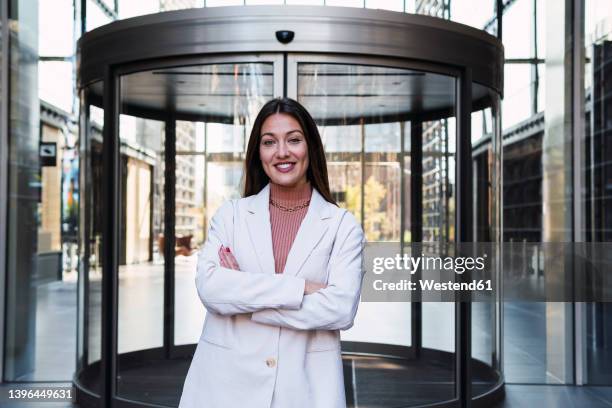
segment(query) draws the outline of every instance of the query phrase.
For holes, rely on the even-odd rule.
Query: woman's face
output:
[[[308,148],[303,130],[298,122],[293,116],[283,113],[276,113],[268,117],[262,124],[259,151],[261,161],[265,172],[273,183],[288,187],[295,187],[307,182],[306,174],[309,163]]]

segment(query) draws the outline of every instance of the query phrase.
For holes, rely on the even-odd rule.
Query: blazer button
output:
[[[276,360],[273,358],[270,358],[266,359],[266,365],[271,368],[275,367],[276,363]]]

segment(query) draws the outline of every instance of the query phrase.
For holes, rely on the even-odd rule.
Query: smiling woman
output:
[[[363,275],[364,233],[356,219],[347,210],[339,208],[331,197],[322,142],[314,120],[298,102],[290,99],[275,99],[264,105],[253,125],[245,161],[245,198],[226,201],[212,218],[207,240],[199,255],[196,284],[201,301],[209,312],[185,382],[179,406],[183,408],[199,407],[204,400],[210,408],[253,406],[264,407],[311,407],[342,408],[346,406],[339,331],[352,327],[358,306]]]
[[[307,145],[303,131],[298,121],[287,113],[277,113],[268,117],[262,125],[262,135],[259,150],[260,159],[266,173],[273,183],[287,187],[296,187],[307,183],[306,172],[308,165],[308,156]]]
[[[245,197],[258,193],[269,181],[280,186],[293,187],[309,182],[321,193],[326,201],[335,204],[330,191],[327,170],[327,166],[323,146],[319,132],[314,120],[308,111],[300,103],[288,98],[271,100],[263,106],[254,123],[246,154],[245,167]]]

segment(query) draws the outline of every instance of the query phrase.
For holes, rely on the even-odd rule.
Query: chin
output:
[[[290,177],[286,178],[282,177],[277,177],[275,178],[271,178],[271,181],[276,184],[281,186],[288,187],[292,187],[297,185],[300,184],[301,178]]]
[[[272,180],[275,184],[286,187],[292,187],[298,184],[298,180]]]

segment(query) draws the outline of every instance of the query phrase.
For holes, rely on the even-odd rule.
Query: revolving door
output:
[[[500,151],[499,98],[503,52],[496,39],[470,28],[432,18],[371,10],[281,6],[240,8],[236,7],[170,12],[113,23],[84,35],[79,44],[81,182],[78,370],[74,378],[78,401],[85,406],[175,406],[206,315],[194,285],[197,253],[205,240],[209,220],[224,200],[239,197],[249,130],[260,107],[271,98],[287,96],[302,102],[316,120],[325,146],[331,191],[339,205],[349,210],[360,220],[369,242],[384,242],[403,250],[412,243],[499,242]],[[494,297],[487,302],[361,302],[354,327],[341,334],[347,406],[413,407],[420,406],[458,407],[466,403],[486,407],[503,395],[499,302]],[[286,45],[276,40],[276,30],[294,30],[296,40]],[[471,153],[484,146],[487,151],[474,160]]]

